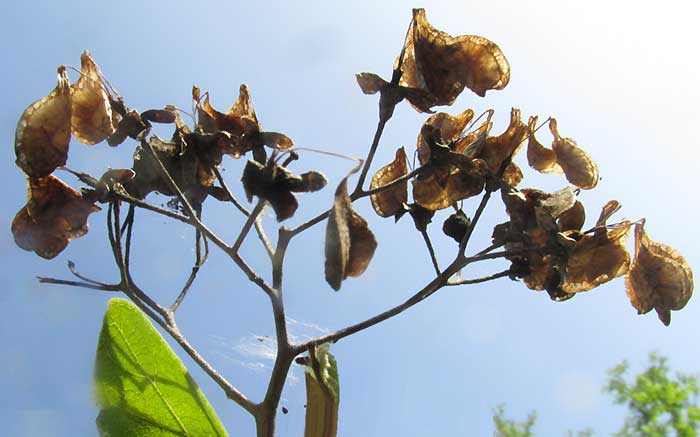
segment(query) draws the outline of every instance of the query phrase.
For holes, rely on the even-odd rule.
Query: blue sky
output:
[[[299,145],[363,157],[376,125],[376,97],[361,94],[353,73],[369,70],[387,77],[408,25],[412,5],[425,7],[431,24],[452,34],[480,34],[498,43],[512,64],[510,86],[481,98],[466,91],[447,112],[495,108],[496,134],[505,128],[512,105],[527,115],[556,116],[561,134],[576,139],[599,164],[602,180],[596,190],[582,194],[591,218],[609,198],[622,202],[621,218],[646,218],[650,237],[678,248],[697,273],[700,243],[694,224],[697,219],[699,102],[696,7],[681,1],[646,6],[637,2],[472,2],[335,2],[277,3],[124,1],[115,3],[34,1],[8,3],[0,20],[0,49],[6,64],[0,90],[4,103],[0,125],[7,152],[0,165],[4,199],[0,216],[2,271],[0,342],[3,346],[0,420],[10,436],[95,435],[91,377],[98,332],[109,295],[78,289],[38,285],[33,276],[67,277],[66,260],[73,260],[81,272],[108,282],[116,278],[104,230],[104,212],[90,217],[91,232],[50,262],[15,247],[9,228],[14,214],[24,203],[25,185],[12,153],[15,126],[23,108],[55,87],[55,67],[61,64],[79,66],[80,51],[87,48],[130,106],[142,110],[173,104],[188,109],[191,85],[210,91],[215,107],[228,108],[242,82],[249,85],[258,116],[266,129],[285,132]],[[523,419],[532,408],[539,411],[538,435],[554,436],[589,426],[606,436],[621,426],[624,412],[599,391],[607,369],[627,358],[638,370],[653,349],[669,356],[673,367],[688,372],[700,372],[696,334],[700,310],[694,298],[665,329],[653,314],[639,317],[629,304],[621,279],[564,303],[552,303],[547,296],[505,279],[484,285],[446,289],[402,315],[334,345],[341,377],[340,436],[492,435],[491,408],[505,402],[509,415]],[[323,281],[323,226],[317,226],[292,243],[286,265],[286,301],[291,333],[300,339],[354,323],[403,301],[430,279],[431,267],[422,240],[410,223],[377,218],[367,201],[356,206],[380,240],[373,262],[363,277],[347,281],[336,294]],[[267,298],[215,250],[177,316],[183,331],[229,380],[254,399],[261,399],[271,366],[268,344],[253,337],[274,334]],[[192,230],[143,212],[136,227],[136,276],[159,302],[173,300],[192,264]],[[108,167],[130,166],[133,142],[113,149],[106,145],[84,146],[73,140],[69,166],[98,175]],[[374,167],[390,162],[397,146],[413,147],[424,116],[402,103],[387,128]],[[232,435],[253,435],[253,421],[226,398],[189,359],[184,360]],[[304,412],[303,374],[296,368],[282,397],[289,414],[279,416],[279,436],[301,436]],[[347,161],[306,154],[295,169],[322,169],[334,187],[352,166]],[[205,220],[230,241],[242,220],[232,208],[215,206],[205,211]],[[332,188],[300,197],[301,209],[288,225],[299,223],[331,205]],[[471,248],[486,247],[492,225],[504,220],[503,206],[491,203]],[[565,180],[525,170],[524,186],[562,189]],[[265,255],[253,238],[244,246],[244,254],[262,274],[269,274]],[[436,235],[435,243],[444,265],[455,249],[451,240]],[[493,262],[464,272],[465,278],[503,270],[504,266]],[[225,161],[227,179],[234,185],[245,162]],[[265,222],[271,234],[276,222],[269,216]]]

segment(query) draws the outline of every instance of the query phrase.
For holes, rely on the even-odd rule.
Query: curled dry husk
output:
[[[625,220],[610,230],[605,229],[592,235],[585,234],[577,241],[569,254],[560,287],[564,291],[568,293],[576,293],[590,290],[602,284],[625,274],[629,270],[630,257],[626,249],[626,243],[631,227],[631,222]]]
[[[347,191],[347,177],[345,177],[337,188],[334,199],[334,203],[329,216],[326,230],[325,253],[325,277],[330,286],[336,291],[340,289],[343,280],[350,276],[355,277],[360,276],[366,269],[373,256],[375,250],[377,246],[377,242],[366,221],[353,209],[351,200]]]
[[[409,30],[404,49],[404,55],[400,67],[403,73],[401,77],[400,85],[413,89],[420,90],[430,95],[433,99],[408,99],[417,110],[428,113],[431,106],[452,104],[466,86],[478,95],[483,97],[488,89],[502,89],[508,84],[510,76],[510,67],[503,53],[495,43],[483,37],[472,35],[464,35],[455,37],[436,29],[428,22],[424,9],[414,9],[412,26]]]
[[[672,310],[680,310],[686,305],[692,295],[693,287],[693,281],[692,272],[685,258],[677,251],[671,247],[652,240],[647,236],[643,221],[635,225],[635,253],[633,262],[626,277],[626,283],[627,293],[633,306],[641,315],[655,309],[659,318],[667,327],[670,323]]]
[[[243,172],[242,181],[248,200],[252,201],[252,196],[257,196],[269,202],[275,211],[277,220],[282,221],[293,216],[299,205],[293,192],[315,192],[325,187],[327,180],[324,175],[318,172],[311,171],[298,175],[292,173],[285,168],[277,164],[271,158],[265,166],[255,161],[249,160]]]
[[[536,139],[535,133],[538,117],[534,116],[529,118],[528,125],[528,133],[529,135],[527,151],[527,156],[528,162],[531,167],[539,172],[547,174],[551,173],[556,174],[562,174],[563,170],[558,163],[557,157],[554,151],[545,147]]]
[[[56,168],[65,164],[67,160],[71,129],[71,94],[69,81],[64,67],[59,67],[58,72],[58,82],[55,88],[50,94],[28,106],[20,118],[15,133],[15,143],[16,163],[29,177],[36,178],[46,177],[53,172]]]
[[[531,117],[528,124],[529,136],[527,156],[529,165],[536,170],[542,173],[563,173],[569,182],[583,189],[592,189],[597,185],[599,178],[599,170],[593,159],[570,138],[562,138],[559,133],[556,120],[552,118],[549,122],[549,128],[554,138],[551,150],[545,147],[536,140],[534,130],[537,121],[537,117]]]
[[[290,149],[293,145],[292,140],[285,135],[275,132],[263,132],[261,124],[258,120],[247,85],[241,84],[239,91],[239,96],[226,113],[219,112],[210,103],[209,94],[205,93],[203,100],[199,88],[193,87],[193,99],[197,107],[198,119],[198,126],[204,133],[213,133],[218,130],[228,132],[233,140],[233,147],[230,153],[233,157],[238,158],[250,151],[265,145],[280,150]]]
[[[438,156],[434,148],[431,160],[424,168],[420,175],[412,181],[414,201],[422,207],[433,211],[447,208],[459,200],[475,196],[483,191],[488,170],[483,160],[470,158],[464,155],[449,151],[441,152]]]
[[[439,141],[443,144],[449,144],[459,139],[460,135],[474,116],[474,111],[471,109],[466,109],[465,111],[455,116],[442,112],[440,112],[429,117],[423,125],[435,128],[431,130],[421,129],[417,141],[418,158],[420,163],[424,164],[428,162],[430,157],[430,142],[436,139],[425,138],[424,132],[439,132]]]
[[[81,56],[81,75],[77,82],[71,85],[72,110],[71,115],[71,131],[74,137],[83,144],[92,145],[104,140],[113,134],[116,130],[109,96],[103,84],[99,68],[86,50]]]
[[[88,232],[87,220],[88,214],[101,210],[93,202],[86,199],[79,193],[53,175],[43,178],[28,178],[28,197],[26,205],[19,210],[14,219],[11,227],[14,239],[17,245],[24,250],[33,251],[38,255],[44,258],[51,259],[58,255],[67,245],[70,239],[78,238]]]
[[[486,136],[483,141],[475,142],[464,151],[465,155],[483,160],[492,174],[499,176],[505,184],[513,187],[518,185],[522,179],[523,175],[519,168],[512,160],[524,144],[527,134],[527,126],[523,123],[520,110],[516,108],[511,109],[509,126],[500,136]],[[490,119],[486,121],[490,124]],[[486,123],[486,128],[490,125]]]
[[[376,213],[382,217],[388,217],[393,216],[403,209],[403,205],[407,202],[408,196],[407,181],[403,181],[390,188],[370,196],[372,205]],[[370,186],[370,190],[384,186],[401,177],[408,174],[407,158],[404,148],[402,147],[396,150],[395,158],[392,162],[379,169],[372,178]]]

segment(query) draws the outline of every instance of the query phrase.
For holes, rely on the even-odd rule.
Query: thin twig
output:
[[[509,276],[511,273],[510,269],[508,269],[503,271],[490,275],[478,278],[470,279],[464,279],[457,281],[451,282],[453,281],[448,281],[446,285],[449,286],[454,286],[472,284],[476,284],[486,282],[500,278]]]
[[[64,285],[86,288],[95,290],[113,292],[117,292],[121,291],[120,285],[98,284],[90,282],[86,282],[67,280],[45,277],[41,277],[37,276],[38,281],[42,283]]]
[[[190,344],[178,328],[173,314],[171,313],[165,318],[165,326],[161,325],[183,349],[224,391],[228,398],[232,400],[249,412],[255,416],[258,406],[237,389],[208,363],[200,353]]]
[[[204,236],[208,238],[213,242],[229,256],[247,276],[249,280],[257,285],[267,294],[273,293],[272,287],[257,274],[242,258],[238,253],[232,250],[219,236],[214,233],[195,216],[193,208],[164,165],[149,142],[144,139],[148,131],[144,131],[140,136],[140,142],[143,147],[151,153],[159,168],[163,177],[172,191],[175,192],[179,200],[187,212],[187,222],[193,226],[201,230]]]
[[[420,166],[412,171],[384,185],[366,191],[364,190],[354,192],[351,198],[353,201],[364,197],[382,192],[391,188],[420,174],[424,170],[425,166]]]
[[[399,314],[425,299],[444,286],[448,279],[462,267],[461,263],[455,261],[447,267],[444,271],[411,297],[402,303],[390,309],[363,321],[339,330],[335,332],[307,341],[294,347],[300,353],[309,348],[328,342],[336,342],[341,339],[375,325]]]
[[[429,236],[426,230],[419,231],[423,237],[425,243],[430,255],[431,259],[433,265],[437,275],[440,275],[441,272],[439,266],[435,252]]]
[[[250,213],[233,195],[231,191],[222,176],[218,168],[214,165],[213,170],[221,187],[224,191],[228,197],[228,198],[234,205],[238,210],[246,216],[250,216]]]
[[[76,270],[76,266],[72,261],[68,261],[68,268],[71,273],[78,278],[86,282],[94,284],[98,286],[109,287],[115,286],[98,281],[87,277],[81,274]]]
[[[243,242],[247,236],[251,228],[257,220],[258,217],[263,210],[265,206],[265,200],[260,199],[256,205],[249,215],[246,221],[242,227],[240,232],[235,242],[231,247],[231,251],[237,255]]]
[[[480,218],[482,213],[487,205],[491,195],[491,191],[487,188],[481,200],[473,217],[470,225],[460,243],[459,250],[459,255],[463,256],[466,250],[467,245],[476,226]]]
[[[388,119],[380,119],[378,123],[373,140],[373,141],[363,166],[354,191],[353,196],[362,192],[362,187],[366,178],[371,165],[375,154],[379,144],[379,142]]]

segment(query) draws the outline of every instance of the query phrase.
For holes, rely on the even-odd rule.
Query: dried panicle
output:
[[[28,178],[28,197],[27,204],[19,210],[14,219],[11,228],[16,244],[24,250],[33,251],[38,255],[44,258],[51,259],[58,255],[67,245],[70,239],[78,238],[88,232],[87,218],[90,213],[101,210],[100,208],[84,198],[77,192],[53,175],[43,178]]]
[[[508,62],[498,46],[487,39],[479,36],[469,35],[454,37],[431,26],[423,9],[413,9],[413,20],[404,49],[404,55],[401,67],[403,73],[400,85],[424,91],[434,97],[434,102],[429,102],[430,106],[409,99],[415,108],[422,112],[428,112],[431,106],[452,104],[466,86],[478,95],[483,97],[488,89],[503,89],[508,83],[510,76],[510,68]]]
[[[680,310],[686,305],[692,295],[693,287],[693,281],[692,272],[685,258],[677,251],[671,247],[654,241],[648,237],[644,228],[644,220],[635,225],[635,250],[634,259],[626,277],[626,285],[627,293],[633,307],[641,314],[645,314],[653,308],[664,325],[669,326],[671,319],[671,311]]]
[[[16,163],[29,177],[36,178],[45,177],[52,173],[56,168],[65,164],[67,160],[71,128],[71,95],[69,81],[64,67],[59,67],[58,72],[58,82],[56,88],[47,96],[33,103],[26,108],[17,125],[15,136],[15,143]]]
[[[376,213],[382,217],[388,217],[393,216],[403,209],[403,205],[408,201],[408,194],[407,181],[403,181],[390,188],[370,196],[372,205]],[[375,173],[371,180],[370,189],[371,190],[384,186],[401,177],[408,174],[407,158],[404,148],[402,147],[396,150],[395,158],[392,162],[381,168]]]
[[[417,146],[419,162],[422,164],[428,163],[430,156],[430,142],[435,139],[429,138],[424,138],[424,133],[429,132],[440,137],[438,138],[442,144],[449,144],[456,141],[473,117],[475,112],[471,109],[468,109],[463,112],[455,116],[442,112],[433,115],[428,118],[424,124],[419,134],[417,141]],[[425,129],[426,125],[433,129]]]
[[[562,169],[568,181],[577,186],[583,189],[592,189],[597,185],[599,178],[599,172],[597,166],[590,156],[585,152],[570,138],[562,138],[559,133],[557,127],[557,123],[555,119],[551,119],[549,125],[550,130],[554,138],[552,145],[552,149],[556,155],[558,164]]]
[[[350,276],[357,277],[365,271],[373,255],[377,245],[376,239],[363,218],[353,209],[351,200],[347,192],[347,177],[345,177],[338,186],[335,194],[334,203],[329,216],[326,231],[325,254],[325,277],[330,286],[336,291],[340,289],[343,280]]]
[[[71,115],[71,131],[74,137],[83,144],[92,145],[104,140],[113,134],[116,129],[114,122],[115,118],[112,113],[112,108],[109,95],[103,84],[99,68],[86,50],[81,54],[81,75],[78,81],[71,85],[72,110]]]
[[[543,146],[535,137],[535,131],[538,119],[537,115],[529,118],[528,125],[528,137],[527,156],[528,162],[531,167],[539,172],[544,173],[562,174],[564,171],[558,163],[557,156],[554,151]]]

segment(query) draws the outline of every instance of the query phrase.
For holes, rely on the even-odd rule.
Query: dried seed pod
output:
[[[427,163],[430,157],[430,143],[433,139],[424,137],[424,132],[437,130],[440,140],[442,144],[449,144],[457,140],[464,129],[474,116],[474,110],[468,109],[463,112],[455,116],[442,112],[430,116],[426,121],[423,126],[429,126],[434,129],[428,130],[422,128],[417,139],[417,146],[419,162],[423,164]]]
[[[568,293],[576,293],[590,290],[617,277],[624,275],[629,270],[630,257],[626,249],[626,241],[630,231],[632,222],[623,221],[611,230],[592,235],[586,234],[579,240],[569,254],[562,280],[561,289]]]
[[[356,277],[364,272],[372,258],[377,245],[376,239],[363,218],[354,211],[351,200],[347,192],[347,177],[341,181],[336,191],[333,206],[330,213],[326,230],[325,255],[325,274],[327,282],[336,291],[340,289],[343,280],[349,276]]]
[[[450,216],[444,221],[442,229],[444,234],[454,239],[457,243],[461,243],[465,236],[471,224],[469,217],[468,218],[461,208],[460,210]]]
[[[583,189],[592,189],[597,185],[599,178],[599,172],[597,166],[590,156],[577,145],[574,140],[567,138],[562,138],[559,133],[557,127],[557,123],[555,119],[551,119],[549,125],[550,130],[554,138],[552,145],[552,149],[556,155],[558,164],[561,166],[568,181],[577,186]]]
[[[380,91],[389,84],[389,83],[376,74],[364,72],[362,73],[356,74],[356,79],[360,87],[364,94],[372,95]]]
[[[529,165],[534,169],[541,173],[546,173],[561,174],[564,172],[558,162],[557,157],[554,151],[543,146],[535,137],[535,130],[538,118],[534,116],[529,118],[528,125],[528,134],[529,136],[527,150],[527,157]]]
[[[248,200],[252,201],[252,196],[257,196],[269,202],[273,207],[278,221],[282,221],[293,216],[299,204],[292,192],[312,192],[322,189],[326,184],[327,180],[320,172],[308,172],[301,175],[296,175],[290,172],[285,168],[277,164],[271,159],[265,166],[255,161],[249,160],[243,172],[242,181]]]
[[[28,197],[27,204],[19,210],[14,219],[11,227],[16,244],[24,250],[33,251],[38,255],[44,258],[51,259],[58,255],[67,245],[70,239],[78,238],[88,232],[87,219],[89,214],[100,210],[100,208],[84,198],[77,192],[53,175],[43,178],[28,178]]]
[[[248,152],[261,150],[263,145],[281,150],[290,149],[293,145],[292,140],[285,135],[275,132],[264,132],[255,112],[250,94],[246,84],[241,84],[239,91],[239,96],[226,113],[219,112],[210,104],[209,94],[205,92],[203,102],[200,90],[194,86],[193,91],[193,99],[197,107],[198,117],[198,126],[204,133],[213,133],[217,131],[224,131],[230,134],[232,139],[232,148],[229,154],[235,158],[239,158]]]
[[[74,137],[83,144],[92,145],[104,140],[113,134],[116,129],[109,96],[102,81],[99,68],[86,50],[81,54],[81,75],[78,81],[71,85],[71,103],[72,107],[71,116],[71,131]]]
[[[626,285],[627,293],[633,307],[641,314],[649,312],[652,308],[656,310],[658,317],[667,327],[670,323],[672,310],[680,310],[686,305],[692,295],[693,287],[693,281],[692,272],[685,258],[677,251],[671,247],[651,240],[647,235],[644,229],[644,221],[635,225],[635,253],[633,262],[626,277]]]
[[[65,67],[59,67],[58,72],[58,82],[56,87],[50,94],[28,106],[20,118],[15,133],[15,143],[16,163],[29,177],[36,178],[45,177],[52,173],[56,168],[65,164],[67,160],[71,128],[71,98],[70,85],[66,74]]]
[[[398,213],[407,201],[408,197],[407,180],[388,189],[370,196],[372,205],[376,213],[382,217],[389,217]],[[372,178],[370,186],[370,190],[386,185],[408,173],[407,159],[405,151],[403,147],[396,150],[395,158],[392,162],[379,169]]]
[[[169,124],[176,123],[178,115],[176,110],[172,108],[166,108],[162,109],[155,109],[147,110],[141,113],[140,116],[142,120],[155,123]]]
[[[564,212],[558,217],[557,222],[558,227],[561,232],[573,230],[578,231],[582,229],[585,222],[585,209],[583,203],[577,200],[576,200],[573,206]]]
[[[462,154],[474,158],[479,155],[493,126],[492,118],[494,114],[494,109],[490,109],[485,112],[486,118],[479,127],[471,131],[457,141],[454,145],[454,152]]]
[[[510,118],[510,122],[508,128],[501,135],[493,137],[488,135],[479,153],[470,156],[477,158],[483,159],[492,173],[503,177],[513,158],[521,148],[526,140],[528,127],[523,123],[520,110],[516,108],[512,108]],[[517,170],[511,169],[508,175],[509,180],[517,182],[517,183],[508,183],[508,185],[515,186],[522,179],[522,173]]]
[[[426,91],[435,98],[431,105],[451,105],[466,86],[482,98],[488,89],[503,89],[510,79],[510,67],[500,48],[494,43],[483,37],[471,35],[454,37],[431,26],[423,9],[413,9],[413,20],[404,49],[403,61],[400,67],[403,72],[400,85]],[[413,101],[409,99],[416,109],[426,113],[430,108]]]

